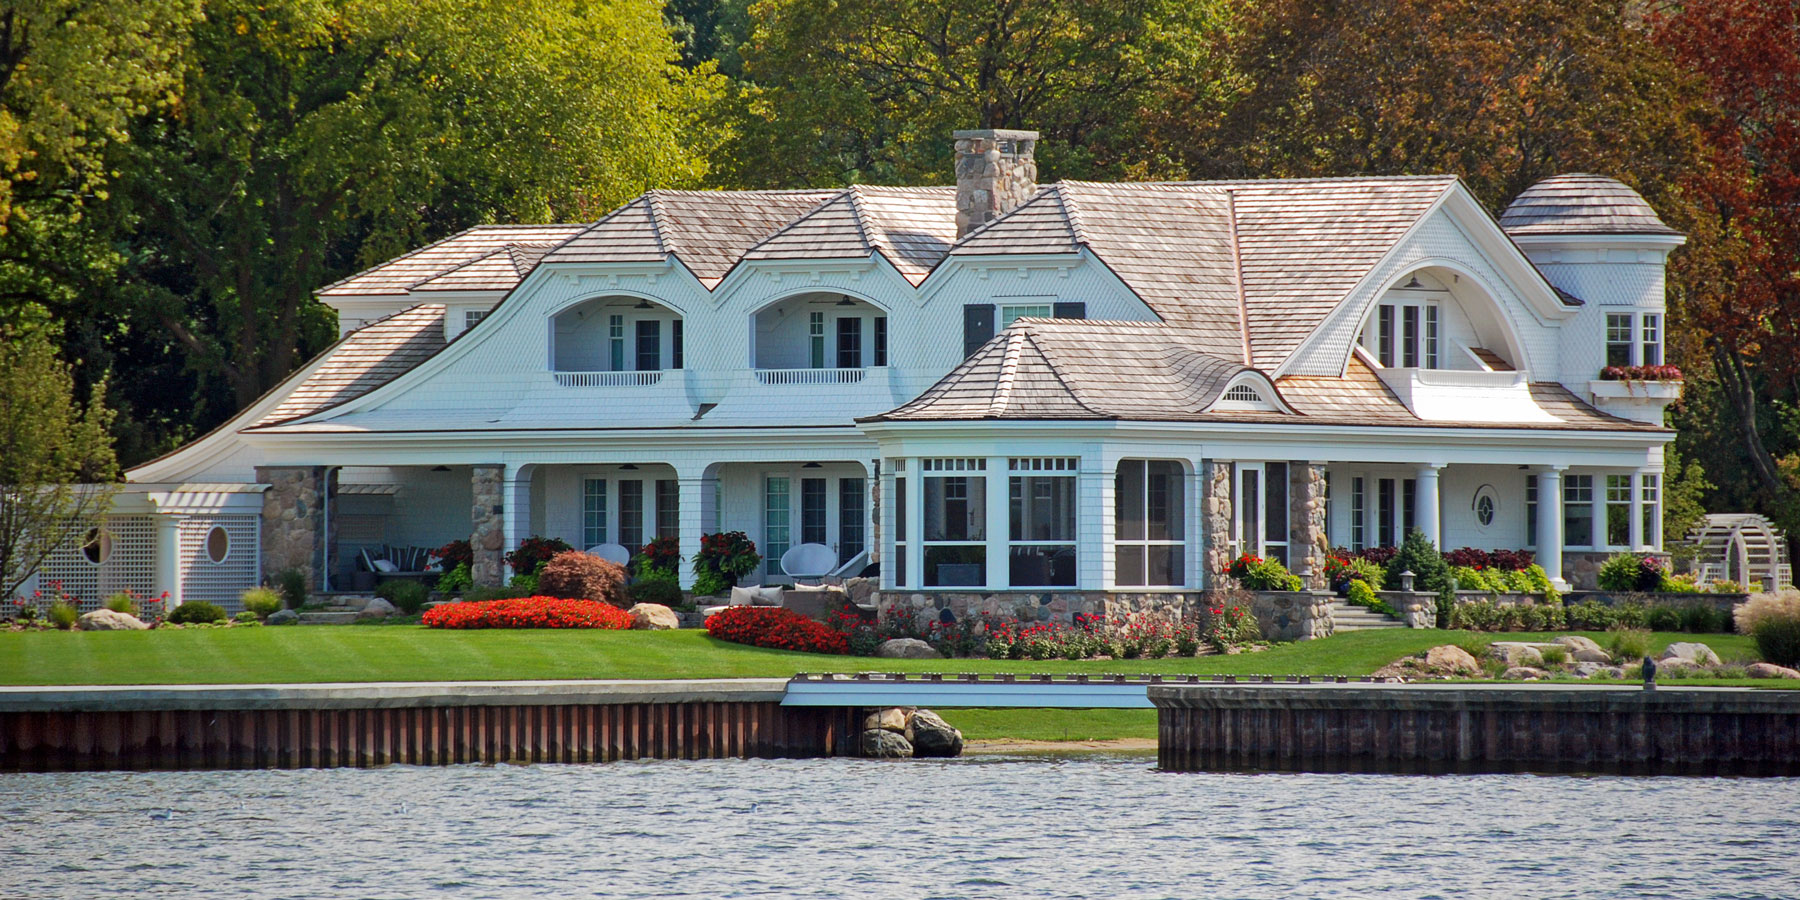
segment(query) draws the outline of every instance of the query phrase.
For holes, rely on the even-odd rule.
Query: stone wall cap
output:
[[[972,129],[953,131],[953,138],[958,139],[1029,140],[1040,140],[1040,133],[1035,131],[1004,129]]]
[[[0,712],[63,711],[119,711],[378,708],[720,702],[779,702],[785,695],[787,680],[779,678],[732,679],[457,682],[387,682],[291,684],[36,686],[0,686]]]

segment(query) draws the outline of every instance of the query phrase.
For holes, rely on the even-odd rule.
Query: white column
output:
[[[1114,498],[1116,483],[1111,470],[1118,462],[1101,447],[1092,446],[1084,448],[1078,464],[1076,494],[1077,511],[1076,516],[1077,590],[1099,590],[1112,588],[1115,579],[1113,546],[1115,541]]]
[[[1548,466],[1537,472],[1538,483],[1537,562],[1544,568],[1550,580],[1561,589],[1567,586],[1561,575],[1563,543],[1562,475],[1567,466]]]
[[[149,599],[155,600],[166,592],[168,599],[163,611],[165,615],[183,602],[182,594],[180,535],[181,518],[173,514],[159,513],[152,516],[155,526],[155,534],[152,589],[154,596]]]
[[[1628,534],[1629,546],[1634,550],[1648,550],[1650,542],[1644,534],[1642,526],[1642,482],[1645,469],[1640,468],[1631,473],[1628,486],[1630,503],[1629,510]]]
[[[924,565],[924,542],[923,475],[919,456],[906,458],[906,507],[907,515],[905,539],[907,551],[906,568],[906,586],[912,590],[923,588]]]
[[[682,561],[678,566],[679,585],[685,590],[691,589],[695,581],[691,563],[699,553],[702,535],[706,532],[707,523],[716,517],[717,511],[713,509],[716,490],[716,479],[705,476],[705,470],[677,467],[678,495],[678,543]]]
[[[1442,547],[1441,510],[1439,483],[1439,474],[1445,463],[1427,463],[1420,466],[1416,474],[1415,514],[1417,526],[1434,546]]]
[[[1010,502],[1008,456],[990,457],[986,460],[986,569],[985,586],[987,590],[1005,589],[1010,583]]]
[[[506,465],[502,489],[503,515],[503,554],[516,549],[529,534],[531,525],[531,484],[535,464]]]

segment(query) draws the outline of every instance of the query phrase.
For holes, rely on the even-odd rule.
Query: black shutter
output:
[[[1085,319],[1085,302],[1055,302],[1053,309],[1055,318],[1062,319]]]
[[[995,318],[995,304],[966,304],[964,308],[964,325],[965,359],[994,336]]]

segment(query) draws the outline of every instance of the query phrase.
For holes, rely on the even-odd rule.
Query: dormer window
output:
[[[1232,401],[1251,403],[1261,403],[1265,402],[1259,393],[1250,385],[1240,384],[1232,387],[1226,392],[1224,399]]]
[[[1216,411],[1234,412],[1285,412],[1285,409],[1277,404],[1266,385],[1261,383],[1253,376],[1244,376],[1243,380],[1230,385],[1211,408]]]
[[[683,323],[676,310],[645,299],[618,296],[594,298],[563,310],[553,317],[550,339],[550,367],[559,385],[591,387],[644,386],[660,383],[662,371],[683,367]]]
[[[1366,325],[1359,343],[1373,354],[1383,367],[1423,368],[1437,369],[1440,363],[1440,307],[1436,301],[1386,301],[1378,305],[1370,327]]]
[[[485,318],[488,314],[489,310],[465,310],[463,314],[464,326],[465,331],[473,327]]]

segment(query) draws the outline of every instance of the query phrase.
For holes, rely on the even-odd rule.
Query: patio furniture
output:
[[[780,563],[783,571],[798,582],[804,580],[818,581],[831,572],[837,565],[837,555],[831,548],[823,544],[813,543],[804,543],[792,547],[782,555]]]
[[[622,545],[615,543],[605,543],[588,548],[587,552],[607,561],[623,566],[629,566],[632,553]]]

